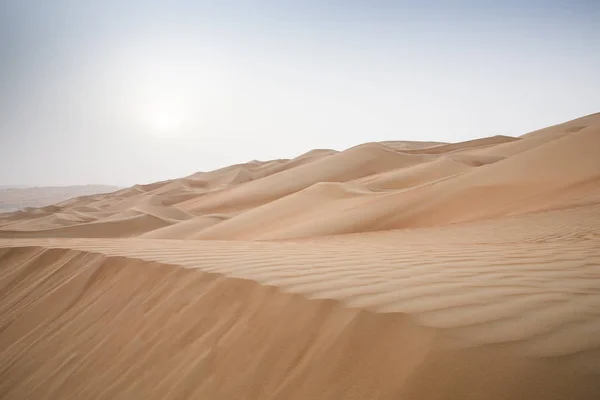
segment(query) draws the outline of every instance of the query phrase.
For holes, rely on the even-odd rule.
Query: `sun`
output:
[[[150,116],[148,123],[151,129],[156,133],[161,136],[170,135],[176,134],[178,130],[182,128],[182,120],[181,116],[173,112],[162,111],[164,112],[157,112]]]
[[[113,97],[115,110],[137,134],[173,139],[196,137],[209,127],[220,126],[225,122],[229,123],[232,107],[237,105],[237,100],[232,96],[236,87],[234,78],[228,65],[214,62],[203,54],[196,51],[195,43],[188,49],[185,39],[173,41],[163,36],[144,35],[118,45],[112,62],[115,67],[115,91]]]
[[[176,136],[181,133],[186,117],[184,110],[184,106],[176,102],[158,102],[151,105],[146,106],[144,112],[144,125],[150,134],[161,137],[171,137]]]

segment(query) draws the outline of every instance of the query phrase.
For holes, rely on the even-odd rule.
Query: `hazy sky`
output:
[[[303,0],[291,1],[224,1],[0,0],[0,185],[58,185],[96,183],[127,185],[177,177],[253,159],[291,158],[313,148],[343,149],[363,142],[387,140],[420,140],[457,141],[496,134],[514,135],[600,111],[600,1],[450,1]]]

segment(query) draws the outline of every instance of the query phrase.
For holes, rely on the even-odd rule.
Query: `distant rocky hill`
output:
[[[55,204],[75,197],[112,192],[120,189],[119,187],[104,185],[79,185],[75,186],[43,187],[14,187],[0,186],[0,213],[13,211],[29,207],[37,208]]]

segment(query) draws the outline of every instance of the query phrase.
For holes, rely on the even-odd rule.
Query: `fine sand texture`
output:
[[[359,145],[343,151],[317,149],[290,160],[253,161],[177,179],[72,199],[50,206],[0,214],[0,399],[400,399],[419,400],[600,399],[600,113],[516,137],[497,136],[456,143],[392,141]]]

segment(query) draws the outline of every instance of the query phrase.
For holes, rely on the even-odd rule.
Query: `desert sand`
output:
[[[460,143],[402,142],[367,143],[342,151],[318,149],[289,160],[254,161],[172,180],[64,201],[52,206],[0,214],[0,399],[459,399],[600,399],[600,113],[515,137],[497,136]]]

